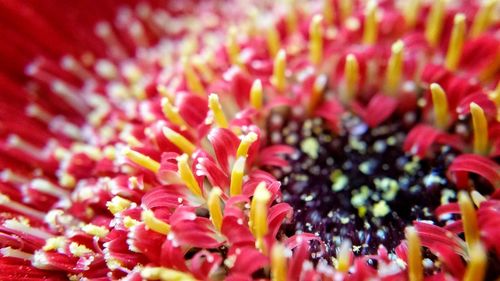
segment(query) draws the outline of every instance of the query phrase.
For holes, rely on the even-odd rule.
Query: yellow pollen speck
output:
[[[102,226],[98,226],[91,224],[87,224],[82,227],[82,230],[88,234],[98,237],[104,237],[108,234],[109,230]]]
[[[300,145],[301,146],[301,150],[305,153],[311,158],[313,159],[317,159],[319,152],[319,143],[317,139],[313,137],[310,137],[303,140]]]
[[[81,257],[87,254],[93,253],[92,252],[92,250],[91,250],[84,245],[79,244],[75,242],[71,242],[69,246],[69,249],[72,254],[77,257]]]
[[[107,202],[106,205],[106,206],[111,213],[114,214],[118,213],[130,207],[130,206],[132,202],[119,196],[116,196],[112,198],[112,200]]]
[[[390,208],[387,204],[386,201],[383,200],[378,202],[373,205],[373,209],[372,211],[374,216],[377,217],[383,217],[390,213]]]
[[[57,250],[58,249],[62,247],[66,244],[66,238],[62,236],[57,236],[59,237],[52,237],[46,240],[46,242],[42,249],[45,251]]]

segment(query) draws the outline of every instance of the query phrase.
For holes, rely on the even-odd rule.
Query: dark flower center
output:
[[[290,111],[273,112],[268,122],[269,142],[273,144],[287,144],[297,148],[297,152],[289,158],[291,168],[271,171],[281,180],[284,200],[294,207],[294,215],[291,223],[284,227],[285,233],[308,232],[316,234],[326,243],[326,251],[321,251],[320,256],[327,257],[336,256],[335,251],[345,239],[351,241],[355,255],[374,254],[380,245],[384,245],[388,250],[393,250],[404,237],[404,228],[414,220],[431,220],[438,223],[432,211],[444,201],[453,200],[456,194],[444,175],[446,167],[453,157],[453,152],[445,150],[431,160],[421,160],[407,155],[403,152],[402,147],[406,134],[418,121],[418,117],[410,113],[390,120],[375,128],[371,129],[357,117],[351,114],[343,114],[340,133],[333,133],[322,119],[305,119],[295,115]]]

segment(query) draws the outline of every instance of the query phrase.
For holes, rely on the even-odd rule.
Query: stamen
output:
[[[157,90],[161,96],[167,98],[169,102],[174,100],[174,96],[172,92],[168,88],[163,85],[158,85],[157,88]]]
[[[205,90],[196,72],[193,70],[191,65],[187,58],[184,58],[183,61],[184,73],[188,89],[192,92],[202,97],[206,96],[205,95]]]
[[[45,244],[42,249],[45,251],[57,250],[65,246],[66,244],[66,238],[63,236],[58,236],[56,237],[52,237],[46,240]]]
[[[469,252],[470,261],[469,262],[463,280],[466,281],[484,280],[485,275],[486,271],[487,261],[487,254],[486,250],[481,243],[477,242],[472,247]]]
[[[271,197],[271,193],[267,190],[265,182],[261,182],[256,188],[252,199],[250,213],[250,220],[249,224],[256,239],[256,246],[261,252],[265,252],[265,247],[263,238],[267,234],[268,230],[267,219],[268,212],[268,208],[267,204]]]
[[[324,0],[323,3],[323,17],[327,25],[331,25],[334,24],[334,8],[331,0]]]
[[[493,12],[497,1],[495,0],[485,0],[487,1],[482,1],[483,3],[480,8],[475,17],[474,20],[471,30],[471,35],[472,37],[476,37],[486,30],[490,25],[492,21],[493,17]]]
[[[462,217],[462,222],[464,231],[465,239],[468,249],[469,253],[473,250],[474,245],[480,241],[478,225],[477,221],[476,212],[473,204],[467,192],[465,191],[460,191],[458,195],[458,201]]]
[[[226,44],[226,48],[228,53],[231,64],[236,65],[242,67],[242,64],[240,58],[240,48],[237,41],[237,31],[236,27],[233,26],[229,28],[228,32],[228,36]]]
[[[295,0],[287,0],[287,4],[288,8],[286,15],[286,20],[287,30],[288,34],[292,34],[296,31],[298,23],[296,22],[298,21],[297,17],[297,13],[295,9],[296,5]]]
[[[271,58],[274,58],[280,49],[281,45],[280,41],[279,34],[274,24],[268,29],[267,34],[267,42],[268,48]]]
[[[242,138],[241,142],[237,150],[236,157],[238,158],[243,157],[247,157],[247,154],[250,147],[257,139],[258,137],[256,133],[252,132],[250,132]]]
[[[236,196],[241,194],[242,192],[242,188],[243,180],[245,165],[246,157],[239,157],[235,162],[232,169],[231,174],[230,191],[230,195],[232,196]]]
[[[124,210],[129,208],[132,203],[132,202],[119,196],[114,196],[111,200],[106,203],[106,206],[110,212],[114,215]]]
[[[394,95],[398,89],[400,85],[403,72],[403,59],[404,55],[403,52],[404,48],[404,44],[400,39],[392,45],[391,50],[391,56],[389,60],[387,69],[386,74],[386,85],[388,93]]]
[[[446,57],[445,65],[449,70],[454,71],[456,70],[460,61],[461,56],[466,34],[466,30],[465,15],[463,14],[457,14],[454,18],[454,24],[450,40]]]
[[[408,242],[408,272],[410,281],[419,281],[423,280],[423,270],[422,261],[421,244],[420,239],[417,232],[414,227],[407,227],[405,232],[406,234],[406,238]]]
[[[207,202],[208,208],[210,214],[210,218],[216,229],[220,231],[221,229],[222,221],[223,217],[222,210],[220,202],[220,197],[222,193],[222,192],[219,187],[214,187],[209,194]]]
[[[228,123],[219,101],[219,98],[217,94],[212,93],[209,97],[209,107],[212,112],[213,112],[215,121],[217,125],[221,128],[228,128]]]
[[[363,43],[366,44],[373,44],[377,41],[378,25],[377,11],[378,13],[377,5],[375,1],[369,1],[365,12],[364,30],[363,37]]]
[[[124,152],[126,158],[138,165],[151,171],[155,173],[159,171],[161,165],[158,162],[143,154],[130,149],[126,149]]]
[[[474,190],[470,193],[473,202],[476,207],[479,207],[481,203],[486,201],[486,198],[481,194],[478,191]]]
[[[193,58],[192,62],[194,66],[200,73],[205,80],[210,83],[214,80],[215,75],[211,68],[210,70],[207,58],[202,58],[198,56],[197,56]]]
[[[141,270],[141,277],[147,280],[155,280],[170,281],[175,280],[192,281],[196,281],[198,280],[189,274],[179,271],[162,267],[146,267]]]
[[[178,171],[181,178],[190,191],[194,194],[200,197],[202,196],[202,192],[200,187],[196,179],[193,174],[191,169],[188,163],[188,158],[189,158],[187,154],[184,154],[178,157],[177,156],[178,166]]]
[[[310,59],[313,64],[316,65],[320,63],[322,59],[323,53],[323,35],[322,20],[323,20],[321,15],[315,15],[312,19],[309,29],[309,45]]]
[[[166,138],[181,150],[190,156],[196,149],[196,146],[190,142],[190,141],[180,134],[173,130],[168,127],[163,127],[162,131]]]
[[[486,118],[483,110],[480,106],[473,102],[470,105],[470,109],[472,117],[473,132],[474,140],[473,142],[474,152],[478,154],[487,154],[488,150],[488,127]]]
[[[437,45],[441,35],[444,17],[445,0],[437,0],[434,1],[429,15],[427,19],[425,32],[425,36],[429,44],[433,47]]]
[[[287,261],[285,253],[286,250],[284,246],[278,242],[276,242],[273,246],[271,253],[271,280],[274,281],[286,281],[287,277]]]
[[[313,87],[311,95],[308,106],[308,112],[311,114],[320,103],[323,97],[323,95],[327,85],[328,79],[326,75],[320,75],[316,77]]]
[[[274,61],[273,74],[271,80],[271,82],[279,92],[283,92],[285,90],[286,84],[286,78],[285,74],[286,70],[286,53],[283,49],[278,52]]]
[[[358,62],[356,58],[353,54],[348,54],[346,58],[345,66],[344,68],[345,90],[344,102],[348,102],[354,98],[358,90],[358,86],[360,78],[359,71],[359,66]]]
[[[106,228],[102,226],[98,226],[93,224],[87,224],[83,226],[82,229],[84,232],[93,236],[101,238],[106,236],[109,232]]]
[[[420,11],[420,0],[410,0],[406,2],[406,3],[404,11],[405,22],[406,22],[408,28],[413,28],[415,25],[417,21],[418,15]]]
[[[263,91],[262,84],[260,79],[256,79],[253,83],[251,88],[250,95],[250,100],[251,106],[257,110],[261,109],[263,104]]]
[[[340,250],[339,249],[337,260],[337,270],[344,273],[348,272],[350,266],[351,246],[351,242],[347,240],[346,240],[341,243]]]
[[[161,220],[157,219],[154,215],[153,211],[149,210],[143,210],[141,214],[141,219],[149,229],[161,234],[166,235],[169,233],[171,228],[170,225]]]
[[[351,16],[353,9],[353,1],[349,0],[340,0],[340,5],[341,21],[344,22],[345,22],[345,20]]]
[[[161,101],[162,109],[163,113],[168,120],[172,123],[182,128],[186,128],[187,124],[180,114],[178,108],[174,107],[170,102],[168,98],[164,97]]]
[[[446,129],[449,120],[448,109],[448,105],[447,98],[446,94],[440,85],[436,83],[432,83],[430,86],[432,97],[435,121],[435,126],[441,129]]]

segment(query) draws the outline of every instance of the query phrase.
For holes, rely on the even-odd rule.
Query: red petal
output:
[[[463,188],[467,187],[468,183],[461,181],[456,180],[459,179],[468,173],[474,173],[479,175],[484,178],[495,187],[500,187],[500,166],[495,162],[485,157],[473,154],[464,154],[455,158],[452,163],[448,169],[448,177],[454,181],[459,187]]]

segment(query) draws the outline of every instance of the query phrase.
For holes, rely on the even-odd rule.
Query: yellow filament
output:
[[[346,101],[352,100],[355,96],[357,91],[358,91],[358,84],[360,79],[359,70],[359,65],[357,60],[355,56],[351,54],[350,54],[346,56],[346,61],[344,69],[344,75],[346,90]]]
[[[477,221],[476,212],[473,204],[467,192],[465,191],[460,191],[458,195],[458,201],[461,212],[462,220],[464,231],[465,238],[469,253],[471,251],[474,245],[480,241],[478,225]]]
[[[263,91],[262,84],[260,79],[256,79],[253,83],[251,88],[250,95],[250,103],[252,107],[258,110],[262,108],[263,102]]]
[[[355,1],[349,0],[340,0],[340,5],[341,21],[343,22],[348,18],[351,16],[353,9],[353,2]]]
[[[194,176],[190,167],[188,163],[188,154],[184,154],[178,157],[177,156],[178,166],[178,172],[180,177],[184,183],[192,193],[196,195],[201,197],[202,196],[202,192],[200,187]]]
[[[127,158],[136,164],[149,170],[155,173],[157,173],[160,168],[160,163],[154,160],[147,156],[135,151],[128,149],[126,149],[124,153]]]
[[[272,25],[267,32],[267,40],[268,50],[272,58],[274,58],[280,49],[280,41],[279,34],[275,26],[273,25]]]
[[[487,121],[483,110],[480,106],[475,103],[470,103],[470,109],[472,117],[474,142],[473,141],[474,152],[478,154],[487,154],[488,150],[488,130]]]
[[[292,34],[296,31],[298,23],[297,17],[297,13],[295,9],[296,5],[294,0],[288,0],[288,10],[286,16],[286,20],[287,30],[288,34]]]
[[[367,6],[367,7],[365,15],[364,27],[363,38],[363,43],[366,44],[374,44],[377,39],[378,27],[377,10],[378,12],[377,6],[375,1],[370,1]]]
[[[419,281],[423,280],[423,270],[422,261],[421,244],[420,239],[417,232],[414,227],[406,227],[406,238],[408,242],[408,272],[410,281]]]
[[[476,190],[472,190],[474,191],[471,191],[471,196],[472,200],[476,206],[477,207],[479,207],[482,202],[486,201],[486,198],[477,191]]]
[[[425,36],[429,44],[434,48],[437,44],[441,35],[444,17],[445,0],[434,0],[430,13],[427,19],[425,32]]]
[[[175,98],[174,97],[171,91],[170,92],[168,88],[163,85],[158,85],[157,88],[158,93],[162,96],[166,98],[170,101],[171,101]]]
[[[226,47],[229,57],[231,64],[236,65],[242,66],[240,59],[240,48],[237,41],[237,30],[235,26],[229,28],[228,35],[226,46]]]
[[[218,187],[214,187],[211,191],[208,197],[207,203],[209,212],[210,214],[210,218],[216,229],[220,231],[221,229],[222,221],[223,217],[220,199],[222,192]]]
[[[143,210],[141,214],[141,219],[149,229],[161,234],[166,235],[170,232],[170,225],[161,220],[157,219],[154,215],[154,213],[150,210]]]
[[[333,6],[331,0],[324,0],[323,3],[323,17],[327,25],[331,25],[334,24],[334,11]]]
[[[193,275],[172,269],[161,267],[146,267],[141,270],[141,277],[146,280],[151,280],[172,281],[197,281],[197,279],[192,276]]]
[[[473,245],[469,253],[470,260],[467,267],[464,277],[463,281],[469,281],[484,280],[486,270],[487,260],[487,256],[486,251],[482,244],[478,242]]]
[[[342,242],[338,255],[337,262],[338,262],[337,266],[337,270],[341,272],[348,272],[350,265],[351,245],[350,241],[345,240],[347,241]]]
[[[245,157],[239,157],[235,162],[232,169],[231,174],[230,191],[230,195],[232,196],[236,196],[241,194],[242,192],[243,179],[245,167],[245,163],[246,159]]]
[[[195,67],[206,81],[211,82],[214,80],[214,76],[215,76],[212,70],[213,69],[210,69],[207,59],[203,59],[199,57],[194,57],[192,62]]]
[[[114,196],[111,200],[106,203],[106,206],[111,213],[114,214],[118,213],[130,207],[130,206],[132,202],[119,196]]]
[[[312,20],[309,29],[309,45],[310,59],[312,63],[316,65],[319,64],[322,59],[323,51],[323,36],[322,19],[322,15],[315,15]]]
[[[457,14],[454,18],[454,24],[450,40],[446,57],[445,65],[449,70],[454,71],[456,70],[459,64],[466,33],[466,29],[465,16],[464,14]]]
[[[493,13],[495,6],[497,0],[488,0],[482,5],[481,5],[480,9],[476,15],[471,29],[471,35],[472,37],[476,37],[479,35],[488,28],[491,22],[493,17]]]
[[[180,127],[187,127],[187,124],[179,113],[178,109],[171,104],[168,98],[165,97],[161,99],[162,110],[166,118],[172,123]]]
[[[286,54],[285,50],[281,49],[278,53],[275,58],[274,62],[273,73],[271,80],[272,83],[279,92],[283,92],[285,90],[286,84],[286,79],[285,75],[286,69]]]
[[[408,0],[404,10],[405,23],[406,22],[408,28],[411,28],[415,26],[420,10],[420,1],[422,0]]]
[[[184,59],[184,73],[186,80],[187,86],[190,91],[200,96],[205,96],[205,90],[197,74],[192,68],[190,64],[187,59]]]
[[[433,105],[435,120],[435,124],[437,128],[444,129],[447,127],[449,119],[448,114],[448,105],[446,93],[444,91],[441,86],[433,82],[430,87],[432,96]]]
[[[243,137],[237,150],[236,157],[238,158],[243,157],[247,157],[247,154],[250,147],[252,143],[254,143],[257,139],[258,137],[256,133],[252,132],[249,133]]]
[[[286,249],[283,245],[277,242],[273,246],[271,252],[271,280],[274,281],[286,281],[287,275],[287,262],[285,254]]]
[[[209,99],[209,107],[213,113],[216,124],[221,128],[226,128],[228,127],[228,123],[219,101],[219,98],[217,94],[210,94]]]
[[[394,94],[398,89],[400,85],[403,71],[403,63],[404,53],[403,55],[404,48],[404,44],[401,40],[397,40],[392,46],[391,51],[391,56],[389,60],[387,69],[386,74],[386,84],[387,90],[389,94]]]
[[[323,97],[323,94],[327,85],[327,83],[328,79],[327,79],[326,75],[320,75],[316,77],[313,87],[311,95],[308,106],[308,113],[312,113],[320,102]]]
[[[190,142],[190,141],[180,134],[173,130],[168,127],[163,127],[162,131],[165,137],[183,152],[189,155],[190,155],[196,150],[196,146]]]
[[[265,252],[265,247],[263,238],[267,234],[268,230],[267,219],[268,211],[268,207],[267,205],[271,197],[270,191],[269,193],[264,182],[261,182],[256,188],[252,200],[251,204],[250,217],[250,226],[254,235],[256,239],[256,246],[261,252]]]

